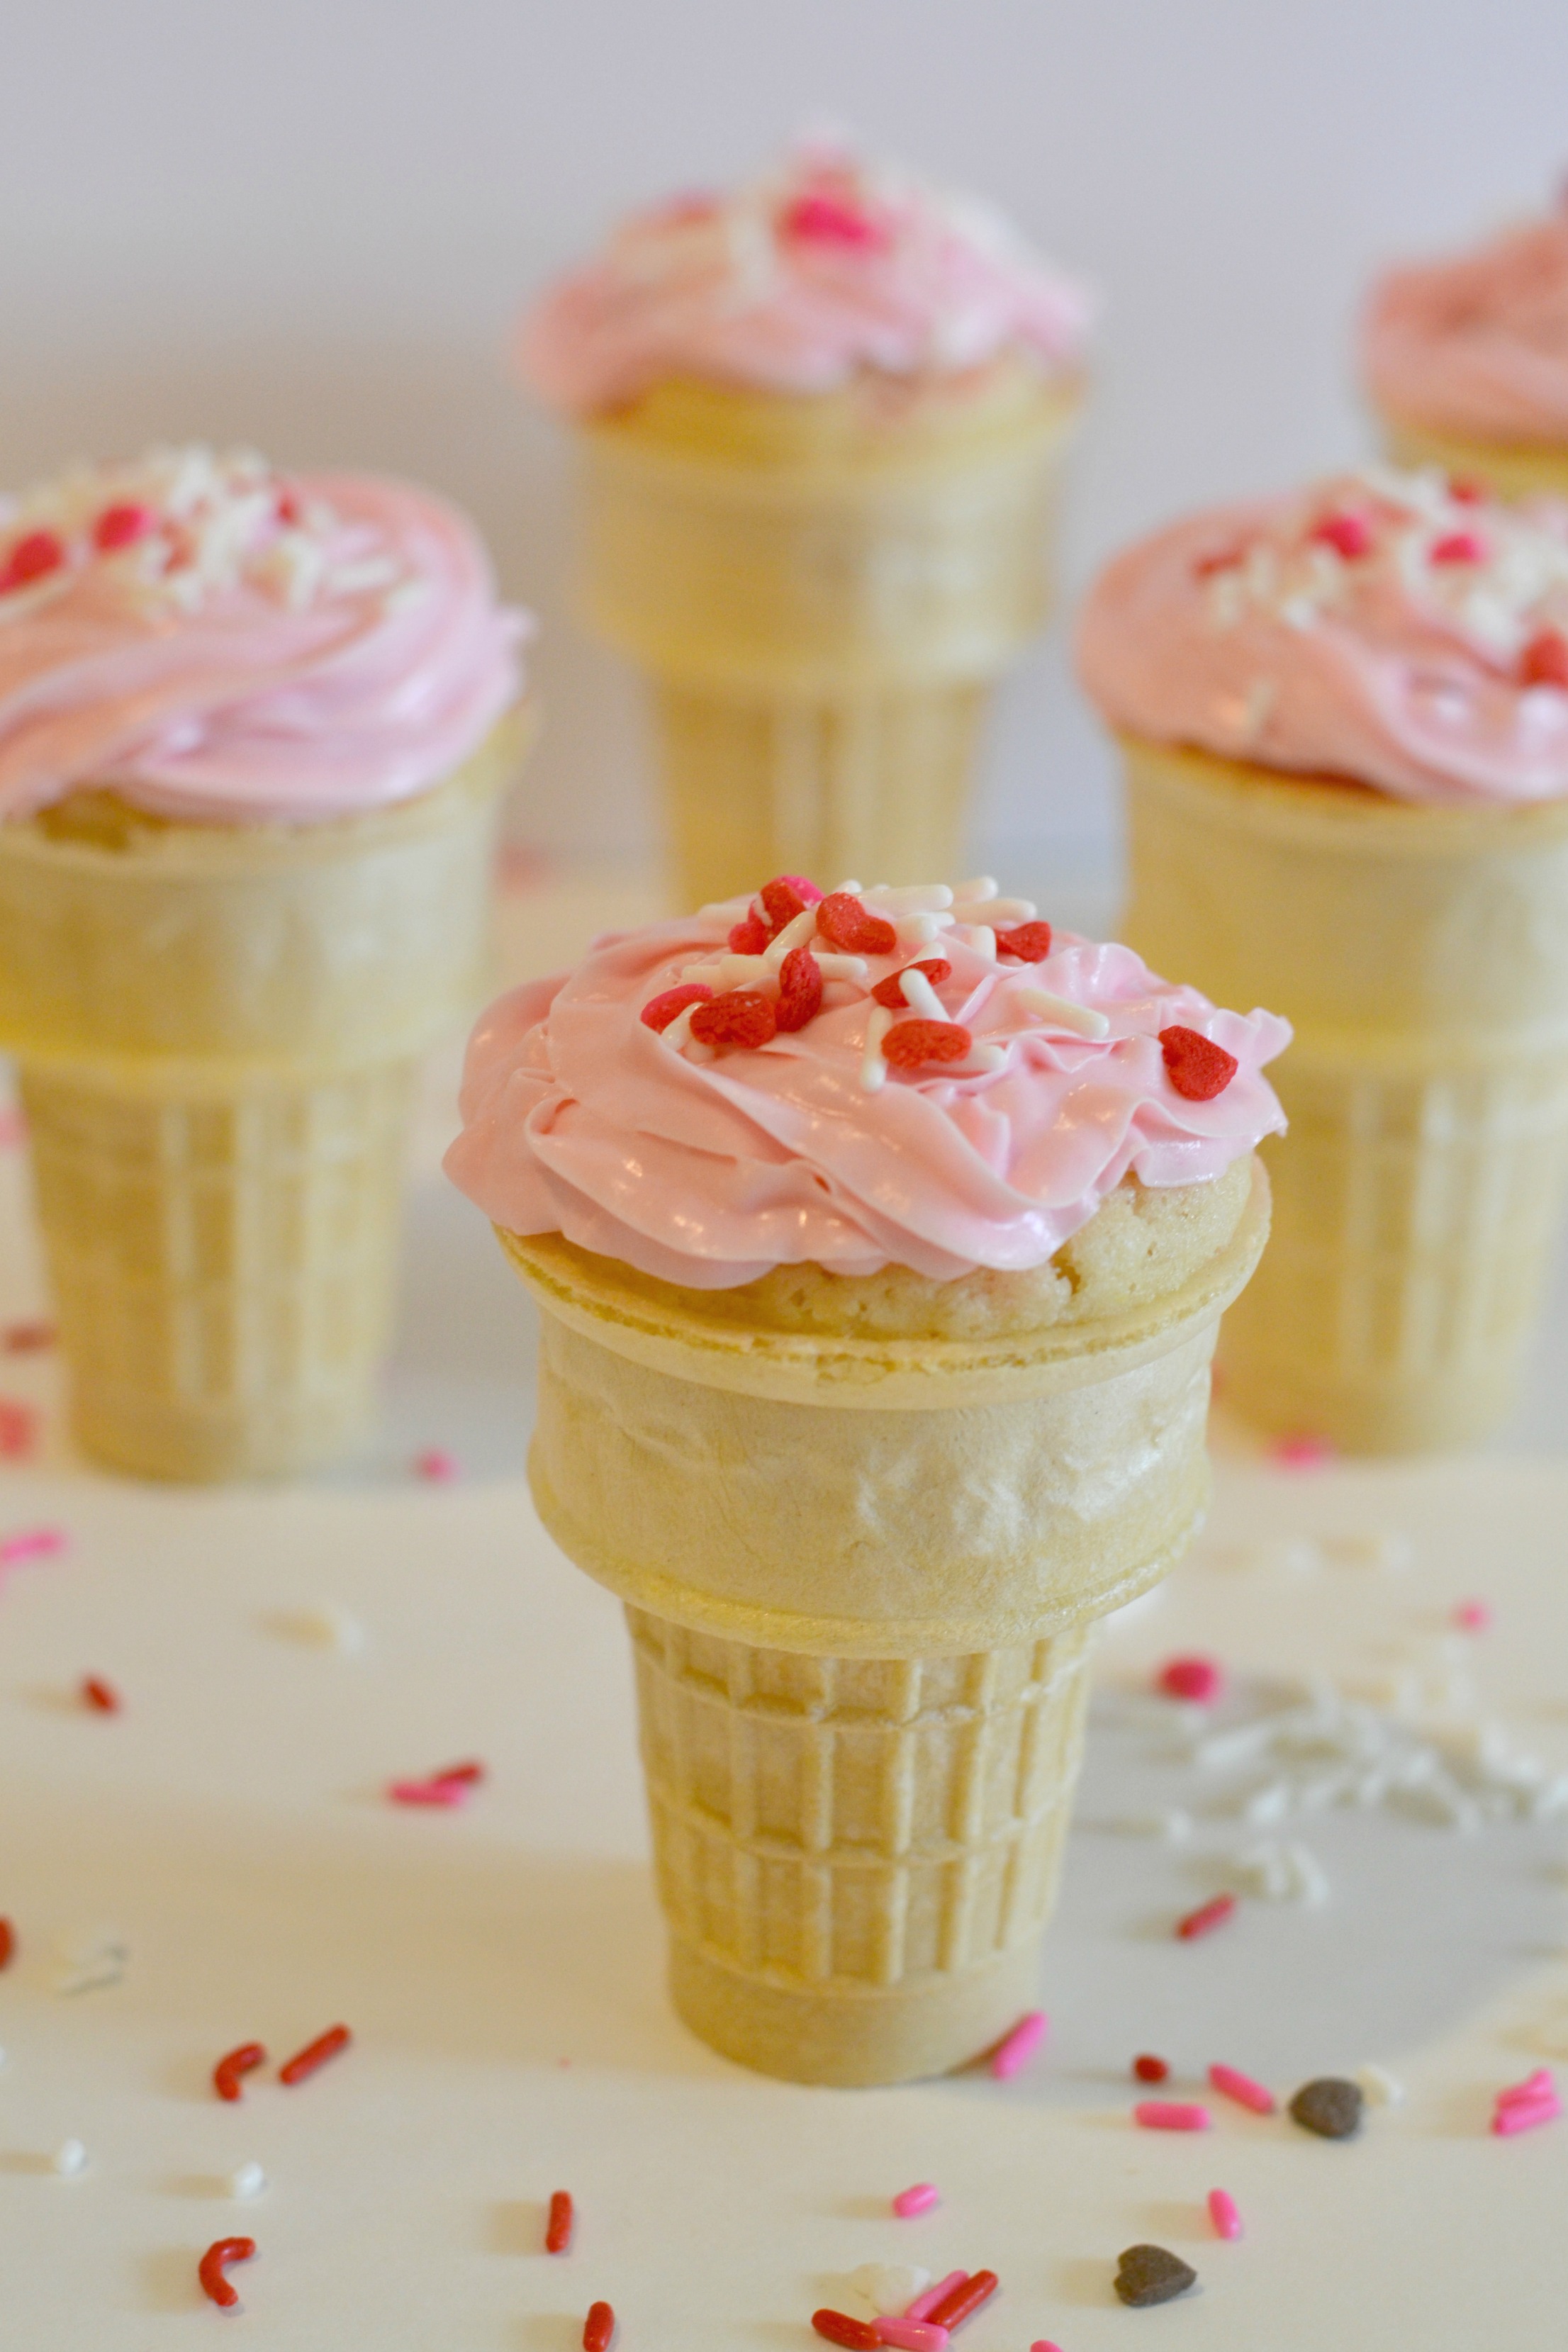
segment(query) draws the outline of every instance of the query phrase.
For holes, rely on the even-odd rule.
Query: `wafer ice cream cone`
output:
[[[413,495],[353,482],[282,494],[319,508],[301,537],[328,569],[315,598],[269,612],[256,565],[277,548],[276,485],[252,460],[225,467],[186,452],[121,477],[89,477],[39,496],[54,552],[0,650],[0,1041],[19,1063],[37,1199],[79,1440],[102,1461],[151,1476],[201,1480],[287,1473],[331,1457],[369,1423],[390,1319],[412,1082],[424,1053],[474,1004],[487,976],[489,876],[500,792],[516,763],[521,724],[496,711],[515,688],[510,627],[494,613],[479,558],[457,519]],[[345,602],[418,579],[413,644],[381,645],[363,609],[331,612],[333,558]],[[162,565],[174,530],[214,568],[167,613]],[[29,719],[23,687],[41,704],[54,677],[68,719]],[[447,763],[407,790],[407,761]],[[130,535],[102,546],[106,512]]]
[[[629,224],[604,260],[557,289],[527,325],[522,357],[529,378],[581,425],[584,514],[582,594],[588,621],[651,680],[664,790],[682,899],[714,900],[746,887],[761,870],[870,871],[900,881],[954,866],[993,688],[1042,625],[1048,606],[1055,496],[1063,449],[1080,404],[1085,304],[986,213],[831,150],[806,148],[786,172],[729,200],[689,199]]]
[[[626,1603],[673,2000],[692,2030],[742,2063],[799,2080],[864,2084],[940,2072],[979,2053],[1031,2003],[1080,1757],[1088,1660],[1098,1619],[1168,1572],[1205,1505],[1207,1369],[1219,1315],[1252,1271],[1267,1229],[1267,1188],[1250,1147],[1279,1115],[1258,1066],[1286,1034],[1265,1014],[1245,1022],[1155,980],[1128,951],[1051,938],[1031,911],[982,899],[953,920],[946,890],[811,900],[795,882],[725,910],[774,935],[761,953],[725,957],[721,918],[659,927],[595,951],[579,975],[502,999],[475,1034],[451,1173],[490,1216],[543,1311],[531,1483],[542,1518],[567,1554]]]
[[[1291,506],[1197,520],[1121,560],[1090,600],[1081,645],[1087,681],[1123,731],[1131,872],[1127,932],[1141,952],[1229,1000],[1279,1004],[1296,1032],[1277,1079],[1289,1133],[1267,1148],[1275,1195],[1274,1235],[1258,1278],[1226,1319],[1220,1348],[1230,1399],[1266,1429],[1321,1435],[1352,1453],[1417,1453],[1474,1441],[1499,1424],[1519,1394],[1568,1179],[1568,539],[1431,484],[1380,476],[1332,485]],[[1250,758],[1209,749],[1227,722],[1258,743]],[[1489,598],[1490,644],[1466,637]],[[1563,686],[1544,677],[1560,644]]]

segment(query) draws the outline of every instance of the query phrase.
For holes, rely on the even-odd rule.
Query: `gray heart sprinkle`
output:
[[[1313,2079],[1300,2089],[1289,2104],[1289,2114],[1299,2125],[1326,2138],[1342,2139],[1352,2137],[1360,2130],[1363,2116],[1364,2101],[1363,2092],[1355,2083],[1341,2078],[1329,2077]]]
[[[1197,2273],[1172,2252],[1159,2246],[1146,2243],[1131,2246],[1121,2253],[1114,2285],[1117,2295],[1127,2305],[1137,2307],[1157,2305],[1183,2294],[1196,2284]]]

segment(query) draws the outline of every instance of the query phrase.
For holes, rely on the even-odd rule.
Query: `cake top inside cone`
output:
[[[1038,258],[1002,215],[975,198],[940,189],[892,165],[870,163],[840,135],[801,138],[780,168],[731,193],[687,192],[630,217],[599,257],[552,288],[522,324],[518,360],[525,380],[551,404],[574,415],[604,412],[632,401],[665,379],[686,377],[790,394],[828,393],[865,369],[894,377],[962,374],[1012,351],[1026,353],[1049,373],[1077,370],[1088,335],[1092,305],[1083,289]]]
[[[520,690],[519,652],[526,617],[499,606],[487,554],[468,520],[427,491],[357,475],[285,477],[252,452],[157,449],[132,464],[78,468],[0,504],[0,818],[26,816],[86,785],[110,788],[139,807],[174,819],[301,822],[353,814],[397,802],[439,782],[474,751]]]
[[[575,971],[512,990],[484,1014],[469,1045],[462,1097],[464,1129],[446,1160],[451,1177],[500,1226],[522,1235],[550,1234],[689,1288],[739,1286],[780,1265],[814,1265],[840,1275],[872,1275],[891,1264],[942,1282],[984,1268],[1041,1267],[1129,1175],[1153,1188],[1216,1180],[1285,1122],[1262,1066],[1289,1041],[1289,1024],[1268,1013],[1219,1011],[1196,991],[1158,980],[1131,950],[1052,930],[1029,902],[1001,898],[994,882],[890,889],[847,882],[826,893],[800,877],[781,877],[756,895],[597,943]]]
[[[1300,773],[1346,779],[1410,802],[1485,806],[1533,803],[1568,794],[1568,504],[1546,499],[1512,508],[1441,473],[1369,466],[1286,496],[1234,505],[1186,518],[1133,546],[1110,563],[1091,591],[1079,626],[1078,654],[1082,680],[1110,722],[1127,733]]]
[[[1362,364],[1373,397],[1388,416],[1419,428],[1504,445],[1568,446],[1568,190],[1566,185],[1555,210],[1546,217],[1514,226],[1466,254],[1390,270],[1374,288],[1362,327]]]

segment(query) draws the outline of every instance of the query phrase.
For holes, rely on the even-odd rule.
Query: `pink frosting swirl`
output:
[[[177,819],[304,822],[348,815],[400,801],[435,784],[473,751],[520,690],[519,650],[527,618],[499,607],[484,548],[466,519],[426,491],[355,475],[282,478],[248,453],[221,458],[197,448],[156,453],[132,467],[82,470],[36,490],[0,511],[0,818],[23,816],[87,783],[112,786],[138,806]]]
[[[1081,358],[1092,310],[1085,291],[1038,259],[1005,219],[977,200],[940,191],[894,168],[874,168],[840,145],[816,142],[797,148],[782,171],[727,196],[688,194],[631,218],[600,257],[557,285],[524,321],[517,351],[521,373],[549,403],[573,414],[591,414],[630,403],[658,382],[679,375],[795,394],[830,392],[864,368],[897,376],[959,373],[1017,349],[1050,372],[1072,368]]]
[[[1389,416],[1416,426],[1503,444],[1568,445],[1568,208],[1552,217],[1514,228],[1463,257],[1392,270],[1374,287],[1362,326],[1362,357],[1365,377],[1374,401]]]
[[[1061,934],[1036,962],[997,959],[995,925],[1017,918],[1018,901],[971,906],[911,917],[908,903],[950,897],[935,891],[865,895],[898,923],[896,949],[862,957],[858,978],[825,951],[823,1008],[800,1029],[694,1061],[677,1024],[658,1034],[639,1014],[696,964],[720,986],[780,992],[752,959],[724,959],[725,937],[745,901],[599,941],[574,972],[514,989],[487,1011],[470,1040],[461,1100],[465,1128],[445,1161],[449,1176],[499,1225],[523,1235],[552,1232],[657,1276],[701,1289],[739,1286],[780,1265],[811,1262],[840,1274],[866,1275],[892,1262],[943,1280],[985,1266],[1015,1270],[1043,1265],[1129,1172],[1154,1187],[1214,1179],[1285,1121],[1261,1066],[1289,1042],[1289,1025],[1270,1013],[1218,1011],[1196,992],[1158,981],[1131,950]],[[920,958],[950,965],[934,985],[944,1023],[963,1024],[973,1041],[961,1066],[883,1067],[876,1085],[877,1034],[891,1018],[868,992]],[[1177,1092],[1159,1033],[1178,1027],[1212,1040],[1236,1061],[1229,1081],[1205,1100]]]
[[[1285,497],[1227,507],[1186,519],[1125,551],[1100,576],[1085,604],[1077,638],[1079,676],[1105,717],[1121,730],[1290,771],[1344,777],[1413,802],[1506,804],[1568,794],[1568,505],[1548,500],[1511,508],[1438,477],[1373,467]]]

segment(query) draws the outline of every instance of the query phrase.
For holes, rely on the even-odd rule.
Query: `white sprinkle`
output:
[[[879,1091],[886,1080],[888,1068],[882,1051],[883,1041],[893,1024],[892,1011],[879,1005],[873,1005],[868,1014],[859,1078],[861,1089],[870,1094]]]
[[[954,902],[954,892],[945,885],[916,886],[895,887],[880,885],[863,895],[865,903],[885,916],[900,917],[940,914],[951,908]]]
[[[1147,1838],[1173,1845],[1186,1843],[1192,1834],[1193,1823],[1190,1814],[1180,1809],[1169,1809],[1162,1811],[1115,1816],[1084,1826],[1097,1828],[1107,1833],[1132,1837]]]
[[[910,966],[900,974],[900,986],[905,1003],[918,1013],[930,1020],[944,1024],[949,1021],[950,1017],[929,978],[917,968]]]
[[[894,927],[900,951],[927,947],[941,938],[947,926],[941,918],[931,914],[916,914],[899,918]]]
[[[995,877],[982,876],[956,885],[950,896],[950,903],[959,903],[970,905],[983,905],[997,898],[999,887]]]
[[[1037,911],[1035,902],[1021,898],[993,898],[974,902],[953,902],[951,919],[955,923],[973,923],[987,925],[994,929],[997,924],[1007,926],[1035,920]]]
[[[362,1622],[342,1603],[326,1598],[300,1612],[297,1622],[302,1636],[321,1646],[344,1655],[357,1654],[365,1648],[366,1633]]]
[[[237,2200],[251,2200],[262,2193],[268,2184],[260,2163],[252,2160],[240,2165],[228,2177],[227,2189],[230,2198]]]
[[[879,2315],[900,2316],[931,2282],[931,2273],[919,2266],[864,2263],[850,2275],[849,2286]]]
[[[995,930],[988,925],[983,923],[966,927],[969,934],[965,944],[984,961],[994,964],[997,959],[997,944]]]
[[[1053,1026],[1064,1028],[1089,1040],[1101,1040],[1110,1034],[1109,1018],[1095,1009],[1077,1004],[1033,986],[1013,986],[1008,992],[1008,1000],[1026,1011],[1035,1013]]]
[[[765,970],[775,971],[781,967],[785,956],[798,947],[807,944],[815,937],[816,927],[816,914],[815,907],[809,907],[784,926],[768,947],[762,961]]]
[[[1242,1808],[1242,1818],[1257,1826],[1273,1825],[1284,1819],[1290,1812],[1292,1801],[1290,1789],[1284,1780],[1277,1780],[1267,1784],[1247,1799]]]
[[[689,1032],[691,1016],[696,1008],[695,1003],[690,1003],[681,1009],[659,1034],[664,1043],[677,1052],[683,1052],[690,1043]]]
[[[1356,2069],[1355,2079],[1370,2101],[1378,2105],[1394,2106],[1403,2104],[1406,2095],[1404,2086],[1392,2074],[1375,2063],[1366,2062]]]
[[[991,1075],[1004,1066],[1007,1058],[1005,1047],[999,1044],[984,1042],[974,1045],[963,1059],[947,1066],[948,1074],[956,1076],[977,1075]]]
[[[59,2178],[75,2178],[83,2172],[88,2163],[87,2149],[79,2139],[71,2138],[59,2145],[51,2160],[51,2168]]]
[[[862,896],[863,887],[858,880],[851,879],[838,884],[829,896],[847,895],[857,897]]]
[[[868,980],[868,967],[865,959],[857,955],[826,952],[815,957],[824,981],[841,981],[865,984]]]

